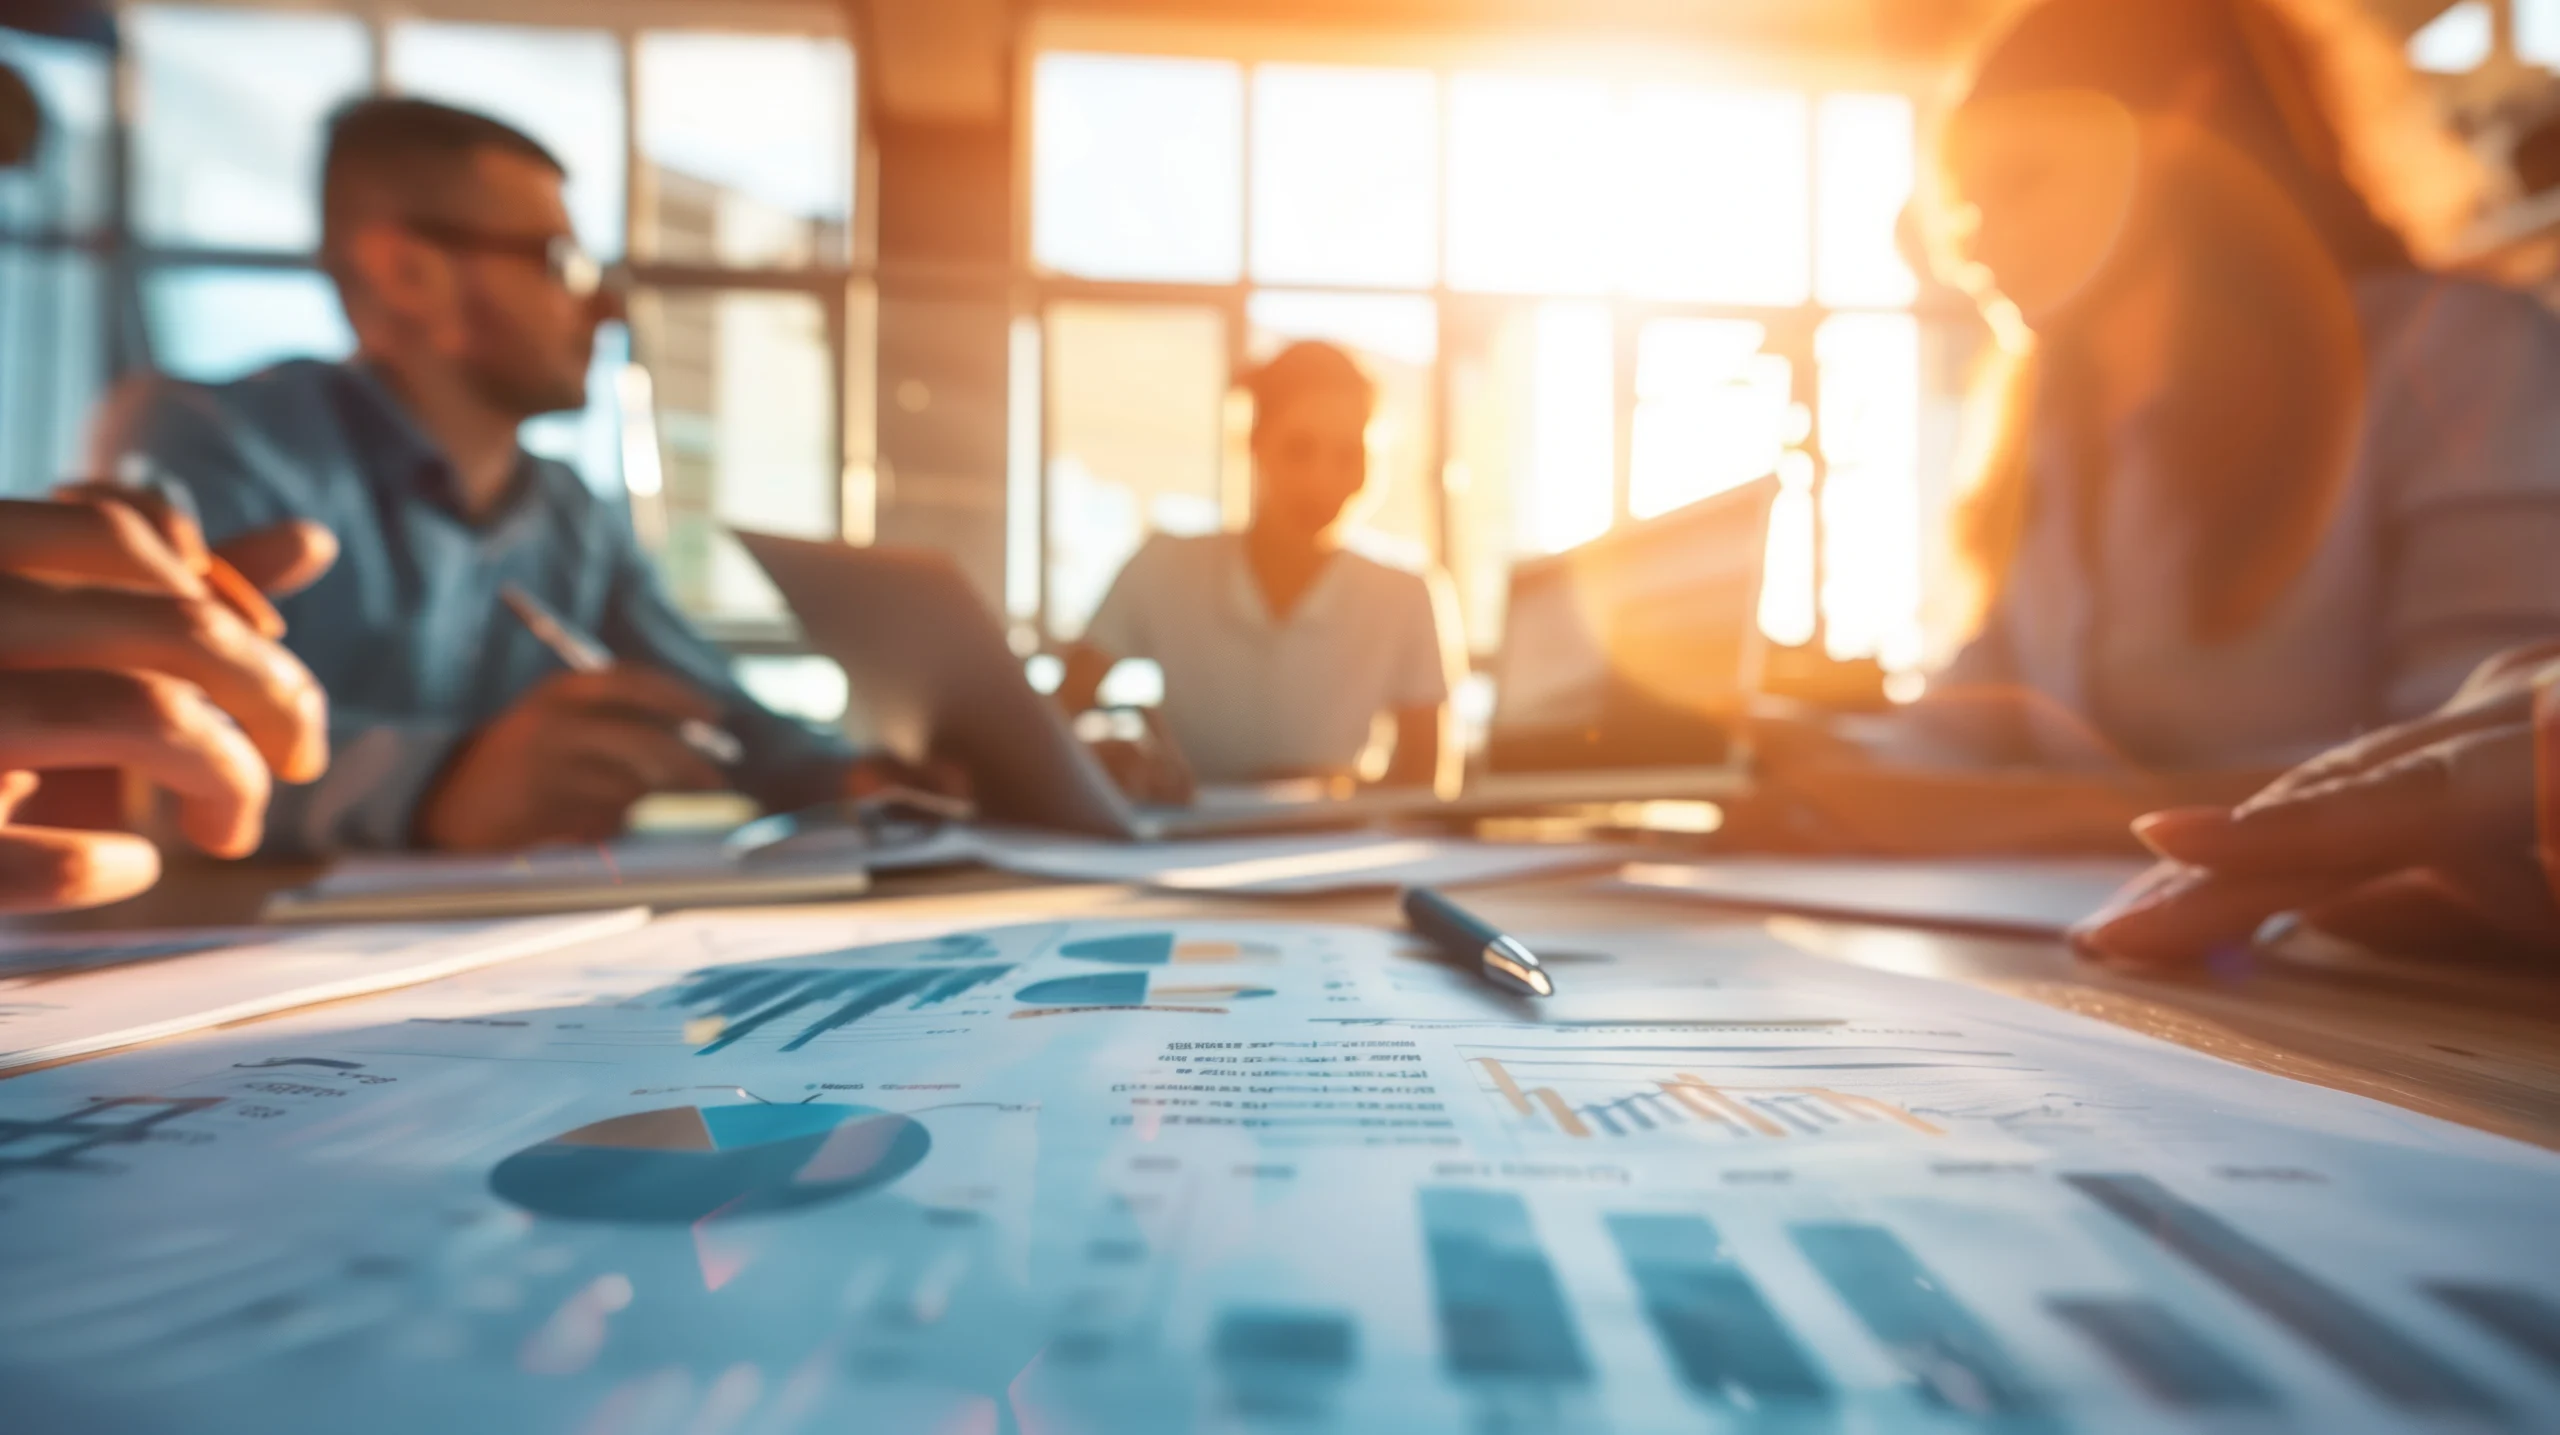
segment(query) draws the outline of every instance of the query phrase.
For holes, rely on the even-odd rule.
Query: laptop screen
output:
[[[1505,763],[1504,751],[1544,750],[1566,736],[1604,763],[1613,743],[1652,748],[1656,736],[1621,730],[1687,720],[1713,724],[1737,712],[1758,684],[1762,652],[1758,613],[1769,522],[1778,482],[1769,476],[1557,555],[1523,561],[1511,572],[1504,644],[1495,666],[1496,699],[1490,734],[1495,767],[1547,765]]]

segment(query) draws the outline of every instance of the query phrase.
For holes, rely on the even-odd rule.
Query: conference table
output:
[[[1717,910],[1688,900],[1612,890],[1587,873],[1468,890],[1467,904],[1508,930],[1527,936],[1764,923],[1772,935],[1812,958],[1971,983],[2116,1024],[2264,1071],[2347,1091],[2549,1148],[2560,1149],[2560,982],[2471,971],[2459,963],[2412,962],[2387,970],[2316,972],[2263,963],[2169,979],[2118,973],[2080,961],[2059,941],[1954,934],[1835,920]],[[1399,923],[1390,893],[1272,899],[1176,895],[1118,885],[1049,883],[974,868],[882,876],[864,900],[767,910],[982,925],[1050,918],[1236,918],[1391,926]],[[313,868],[277,865],[228,865],[180,860],[155,891],[118,906],[45,919],[0,919],[0,927],[63,929],[226,924],[252,921],[267,893],[309,881]]]

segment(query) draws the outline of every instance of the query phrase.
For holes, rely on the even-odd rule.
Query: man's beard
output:
[[[587,366],[583,364],[568,377],[538,373],[527,366],[478,365],[469,370],[470,382],[483,401],[501,411],[527,418],[582,409],[587,403]]]

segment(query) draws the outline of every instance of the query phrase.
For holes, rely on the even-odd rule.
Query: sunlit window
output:
[[[404,21],[389,28],[389,80],[402,92],[478,110],[515,124],[554,152],[568,169],[566,200],[580,239],[602,257],[618,257],[624,248],[625,164],[624,103],[621,47],[606,31]]]
[[[811,37],[656,32],[640,35],[635,52],[642,228],[633,238],[636,253],[670,261],[748,266],[842,261],[847,257],[852,211],[853,82],[850,52],[841,40]]]
[[[1773,528],[1767,624],[1771,634],[1901,666],[1916,655],[1919,524],[1917,278],[1898,234],[1917,170],[1914,106],[1904,94],[1786,90],[1569,73],[1376,68],[1060,53],[1035,60],[1032,261],[1054,291],[1042,328],[1017,338],[1015,419],[1012,503],[1047,505],[1035,546],[1009,548],[1015,612],[1045,592],[1051,638],[1071,636],[1121,559],[1146,531],[1249,518],[1245,409],[1238,395],[1166,380],[1166,360],[1127,354],[1121,395],[1094,387],[1110,345],[1061,317],[1093,308],[1079,283],[1166,284],[1168,305],[1222,304],[1247,322],[1232,357],[1250,365],[1295,337],[1341,342],[1382,379],[1368,527],[1447,566],[1479,652],[1499,644],[1506,570],[1518,557],[1560,551],[1775,471],[1784,486]],[[1151,480],[1094,424],[1135,391],[1186,408]],[[1223,447],[1215,479],[1190,467],[1202,429]],[[1205,326],[1187,346],[1186,377],[1214,370]],[[1072,413],[1090,436],[1040,435]],[[1812,408],[1823,409],[1822,445],[1811,445]]]
[[[1082,303],[1054,304],[1047,313],[1045,352],[1049,388],[1048,533],[1049,626],[1062,637],[1079,634],[1123,564],[1151,532],[1186,534],[1215,532],[1223,525],[1220,497],[1221,411],[1228,380],[1226,325],[1215,310],[1184,306]]]
[[[1613,211],[1620,189],[1615,161],[1620,120],[1616,95],[1605,82],[1543,76],[1461,74],[1451,82],[1448,275],[1455,287],[1505,292],[1596,293],[1609,289],[1615,276]]]
[[[1762,351],[1766,327],[1751,321],[1710,319],[1655,319],[1641,331],[1638,350],[1629,504],[1630,517],[1641,519],[1656,516],[1774,471],[1790,441],[1791,367],[1785,358]]]
[[[1268,282],[1426,286],[1437,276],[1438,82],[1429,72],[1272,65],[1256,68],[1253,77],[1252,148],[1252,267],[1255,278]]]
[[[2560,0],[2511,0],[2513,11],[2514,45],[2518,57],[2527,62],[2547,67],[2560,66]]]
[[[2417,69],[2434,73],[2463,74],[2476,69],[2488,60],[2494,46],[2494,22],[2490,0],[2459,0],[2418,30],[2408,41],[2409,62]],[[2517,16],[2517,40],[2522,50],[2527,12],[2520,6]]]
[[[1890,667],[1909,667],[1920,658],[1920,550],[1917,496],[1919,360],[1917,324],[1908,314],[1845,314],[1826,319],[1817,335],[1822,445],[1828,466],[1823,488],[1823,580],[1821,598],[1827,648],[1834,657],[1878,657]]]
[[[1034,71],[1033,258],[1051,270],[1088,277],[1216,282],[1236,279],[1241,270],[1243,68],[1229,62],[1067,54],[1041,56]]]
[[[1896,244],[1896,226],[1912,192],[1916,162],[1913,106],[1905,97],[1876,94],[1825,95],[1819,106],[1820,173],[1816,235],[1817,295],[1825,304],[1853,306],[1901,306],[1913,302],[1918,283]]]
[[[318,181],[324,119],[337,104],[366,92],[371,84],[369,46],[362,24],[348,16],[146,5],[125,16],[137,83],[134,215],[137,230],[149,240],[173,244],[311,249],[319,239]]]
[[[1596,304],[1550,303],[1537,310],[1530,448],[1532,457],[1515,540],[1522,551],[1558,552],[1602,535],[1612,523],[1615,450],[1613,336],[1608,310]]]
[[[688,610],[730,618],[779,617],[782,604],[759,570],[724,530],[730,527],[825,537],[834,527],[838,463],[833,454],[833,380],[821,305],[806,294],[657,289],[634,296],[631,325],[635,350],[649,369],[658,432],[664,537],[661,559],[668,584]]]
[[[182,378],[224,382],[286,358],[341,358],[353,349],[353,338],[329,282],[315,271],[207,267],[169,270],[150,275],[143,290],[148,316],[162,343],[157,357],[162,368]]]
[[[1620,196],[1621,286],[1644,297],[1777,305],[1803,303],[1809,284],[1809,126],[1805,97],[1783,92],[1731,91],[1694,86],[1645,85],[1631,91],[1624,116],[1626,173]]]

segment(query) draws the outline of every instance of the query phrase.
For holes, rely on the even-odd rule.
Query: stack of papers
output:
[[[2032,1432],[2530,1430],[2560,1429],[2560,1155],[2262,1073],[2001,995],[1804,958],[1749,926],[1688,933],[1523,933],[1558,956],[1554,1001],[1515,1000],[1384,930],[1234,922],[1050,922],[975,931],[807,916],[699,916],[402,991],[0,1082],[0,1372],[12,1435],[179,1429],[211,1435],[524,1431],[1618,1431]]]

